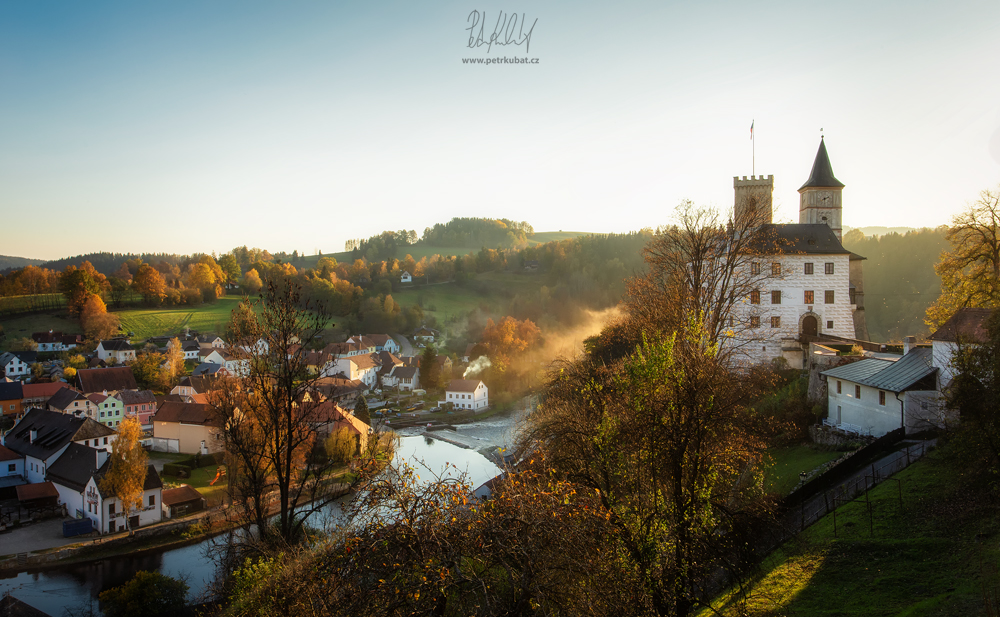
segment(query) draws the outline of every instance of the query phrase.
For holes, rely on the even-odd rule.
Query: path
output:
[[[409,340],[401,334],[396,333],[389,335],[400,345],[400,356],[404,356],[409,357],[413,356],[413,347]]]

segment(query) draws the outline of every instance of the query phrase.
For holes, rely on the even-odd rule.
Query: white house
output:
[[[211,347],[201,348],[198,354],[198,357],[202,363],[210,363],[220,365],[225,365],[226,361],[223,355],[224,351]]]
[[[453,403],[456,409],[470,409],[479,411],[487,408],[489,404],[488,399],[488,387],[480,380],[453,379],[448,386],[446,390],[446,403]]]
[[[39,332],[33,333],[31,337],[38,345],[37,352],[44,352],[65,351],[73,348],[82,343],[82,335],[66,335],[61,332],[57,332],[50,330],[46,332]]]
[[[403,283],[411,283],[412,281],[412,275],[407,271],[403,271],[400,278],[400,282]]]
[[[227,346],[225,342],[221,337],[211,334],[210,334],[196,336],[196,340],[199,345],[204,348],[206,347],[218,349],[223,349]]]
[[[36,352],[31,352],[20,351],[16,352],[7,352],[0,354],[0,370],[8,377],[18,377],[30,374],[30,365],[35,362],[37,356]]]
[[[354,356],[342,357],[328,363],[323,370],[322,377],[333,376],[341,373],[349,380],[359,380],[369,389],[377,388],[378,378],[377,372],[380,366],[369,354],[363,354]]]
[[[415,342],[433,342],[439,334],[439,332],[433,329],[422,326],[415,331],[412,336]]]
[[[61,456],[72,443],[89,448],[106,450],[112,446],[117,436],[115,431],[89,418],[78,418],[67,414],[41,409],[32,409],[26,413],[3,438],[3,445],[24,458],[24,472],[26,480],[30,483],[46,482],[46,472],[49,466]]]
[[[928,348],[911,348],[897,360],[869,358],[823,371],[828,387],[828,423],[852,432],[879,437],[893,430],[902,428],[911,433],[929,428],[941,422],[939,408],[936,375],[938,370],[932,363],[932,350]]]
[[[185,360],[194,360],[198,359],[198,355],[201,348],[197,341],[179,341],[182,355]],[[174,339],[170,339],[167,343],[168,350],[174,346]]]
[[[143,489],[142,507],[126,514],[117,498],[101,490],[100,481],[107,471],[108,465],[106,461],[99,471],[91,476],[86,485],[83,494],[83,499],[86,510],[83,515],[92,520],[95,527],[101,534],[123,532],[129,527],[134,529],[160,522],[162,518],[161,504],[162,482],[153,465],[148,465]]]
[[[389,373],[383,377],[382,382],[384,387],[395,387],[401,390],[411,391],[420,387],[419,384],[419,366],[393,366]]]
[[[96,351],[98,358],[105,361],[112,359],[119,364],[123,364],[136,359],[136,353],[127,340],[117,339],[107,341],[101,341],[98,345]]]
[[[992,311],[988,309],[976,308],[961,308],[936,331],[928,337],[932,344],[934,364],[939,370],[939,388],[944,388],[948,386],[954,377],[953,359],[961,343],[972,344],[983,342],[987,339],[986,323]]]

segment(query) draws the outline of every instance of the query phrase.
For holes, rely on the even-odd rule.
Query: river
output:
[[[55,617],[88,610],[92,604],[96,613],[98,596],[102,591],[124,584],[139,570],[157,571],[172,577],[184,579],[189,586],[188,598],[191,602],[202,599],[215,573],[215,565],[206,552],[213,540],[207,539],[197,544],[150,553],[138,557],[124,556],[32,573],[21,573],[11,578],[0,579],[0,594],[9,590],[14,597]],[[474,488],[495,476],[500,470],[479,452],[496,446],[507,447],[512,443],[516,415],[457,426],[455,431],[444,431],[442,436],[470,447],[465,448],[418,434],[420,429],[402,429],[396,459],[406,460],[415,465],[423,465],[439,475],[447,468],[464,472]]]

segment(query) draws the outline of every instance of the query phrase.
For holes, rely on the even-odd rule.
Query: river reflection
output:
[[[133,557],[117,557],[75,566],[68,566],[37,573],[23,573],[11,578],[0,579],[0,594],[9,590],[14,597],[55,617],[63,616],[68,611],[86,610],[102,591],[118,586],[126,582],[139,570],[157,571],[172,577],[184,579],[189,586],[189,602],[201,598],[215,575],[215,564],[207,554],[213,540],[209,539],[189,546]],[[423,465],[435,473],[452,475],[463,471],[474,489],[499,473],[499,468],[474,450],[461,448],[452,444],[418,435],[401,437],[396,452],[397,460],[406,460],[417,466]],[[340,508],[335,506],[327,516],[335,517]],[[314,523],[324,524],[330,522],[328,518]]]

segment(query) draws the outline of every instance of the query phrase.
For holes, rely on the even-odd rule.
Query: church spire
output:
[[[844,184],[837,180],[833,172],[831,163],[825,145],[825,140],[821,137],[821,142],[809,177],[805,184],[799,189],[800,193],[804,189],[812,187],[835,188],[843,188]]]

